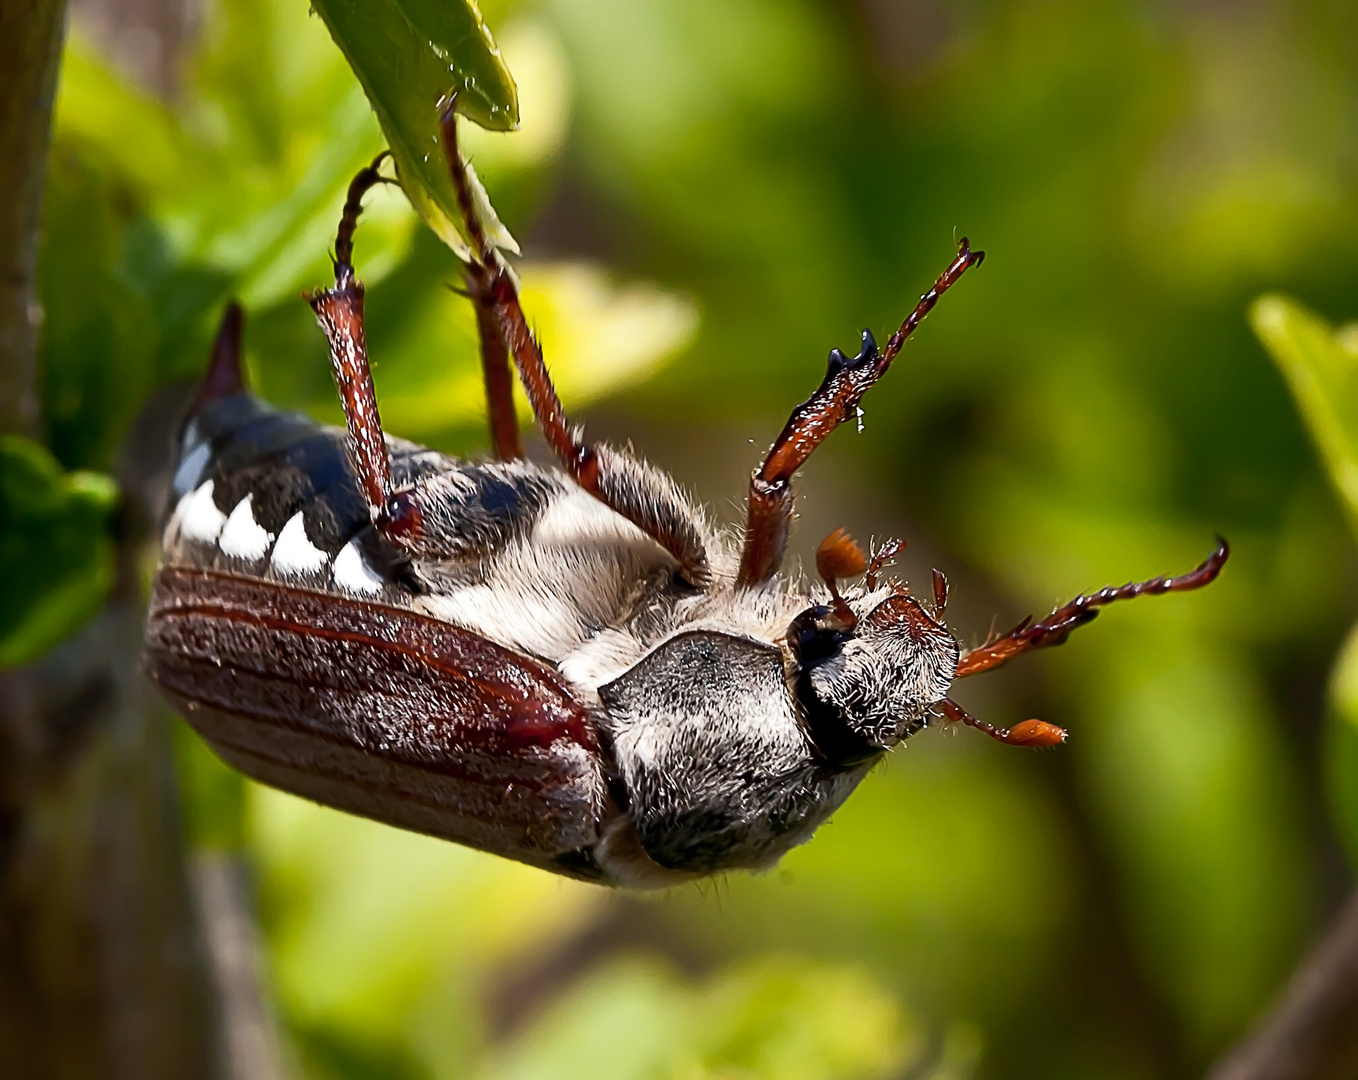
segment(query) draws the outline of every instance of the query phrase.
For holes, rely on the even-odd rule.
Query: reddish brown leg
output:
[[[437,475],[399,489],[395,487],[376,400],[365,343],[363,314],[364,286],[356,279],[352,263],[353,237],[362,208],[361,197],[375,184],[389,181],[377,172],[386,154],[382,154],[356,176],[349,188],[335,243],[335,286],[308,297],[329,342],[333,369],[348,427],[350,459],[375,527],[386,540],[414,557],[447,558],[468,555],[474,546],[467,538],[425,529],[425,521],[446,516],[445,502],[460,500],[458,492]],[[506,389],[503,396],[512,417],[512,402]],[[491,340],[499,342],[503,366],[503,343],[496,334]]]
[[[961,723],[974,728],[1007,745],[1042,748],[1058,745],[1067,740],[1067,732],[1063,729],[1040,720],[1033,719],[1021,722],[1010,729],[1002,729],[975,718],[952,700],[945,698],[940,704],[948,721]]]
[[[1176,577],[1161,576],[1144,582],[1104,588],[1095,594],[1080,596],[1039,622],[1033,623],[1030,616],[1007,634],[963,654],[954,677],[960,678],[996,668],[1022,652],[1063,644],[1071,631],[1095,618],[1100,608],[1110,603],[1148,595],[1195,590],[1208,584],[1216,578],[1229,557],[1229,544],[1218,536],[1218,548],[1192,572]]]
[[[502,461],[523,458],[523,448],[513,401],[511,368],[507,348],[492,310],[479,302],[475,307],[477,320],[492,446],[496,457]]]
[[[794,410],[759,470],[752,477],[748,497],[746,535],[738,581],[741,585],[754,585],[769,579],[779,568],[784,557],[793,506],[791,478],[814,450],[835,428],[853,416],[864,393],[885,374],[907,339],[934,306],[940,296],[958,280],[967,269],[982,262],[985,252],[972,252],[965,237],[960,242],[957,255],[879,353],[871,332],[864,330],[860,354],[849,360],[837,349],[831,350],[826,377],[814,394]]]
[[[356,175],[350,185],[336,238],[334,264],[335,286],[307,297],[329,342],[333,371],[346,419],[352,463],[375,522],[383,512],[394,488],[366,350],[363,316],[364,287],[355,277],[352,261],[353,238],[362,209],[361,198],[373,186],[386,181],[377,170],[387,155],[385,151]]]
[[[517,289],[495,245],[487,237],[475,211],[471,189],[457,145],[455,114],[450,101],[441,114],[442,142],[472,250],[466,273],[468,291],[478,310],[478,318],[498,328],[499,336],[514,361],[527,396],[547,443],[578,485],[636,525],[674,556],[687,579],[695,583],[705,581],[709,573],[704,543],[693,522],[693,513],[669,479],[608,448],[585,443],[569,422],[552,383],[540,349],[532,335],[520,305]]]

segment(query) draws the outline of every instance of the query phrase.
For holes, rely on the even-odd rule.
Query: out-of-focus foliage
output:
[[[53,171],[46,217],[45,302],[54,329],[45,338],[46,417],[54,448],[68,466],[105,462],[151,386],[198,374],[224,300],[238,296],[248,311],[246,345],[256,380],[273,400],[312,405],[338,416],[323,343],[300,293],[330,280],[329,252],[348,180],[383,147],[382,134],[365,97],[321,22],[302,5],[234,0],[214,8],[196,54],[189,58],[183,101],[169,107],[118,76],[75,31],[66,53],[58,96]],[[398,191],[380,186],[367,197],[356,255],[361,276],[371,289],[393,274],[398,281],[370,301],[370,340],[379,364],[378,387],[408,385],[439,376],[448,418],[434,425],[446,432],[469,418],[467,390],[477,369],[469,314],[439,320],[431,305],[444,298],[459,266],[451,253],[437,250]],[[571,327],[558,344],[567,368],[585,373],[584,399],[610,391],[684,345],[697,324],[691,303],[657,289],[615,288],[577,262],[524,273],[548,307],[572,309],[587,276],[594,317]],[[512,205],[560,146],[569,113],[570,85],[558,45],[536,24],[520,20],[503,33],[507,55],[525,59],[522,98],[541,105],[521,135],[469,134],[470,153]],[[619,320],[632,327],[631,352],[625,363],[600,370],[585,360],[609,348]],[[421,435],[420,417],[431,414],[427,393],[413,395],[413,424],[395,403],[383,413],[393,429]],[[406,316],[429,315],[422,331]]]
[[[488,129],[505,132],[518,126],[518,100],[513,80],[473,0],[314,0],[313,10],[323,19],[367,93],[397,165],[404,191],[429,225],[456,250],[466,252],[456,197],[444,161],[439,132],[439,107],[450,93],[455,93],[457,110]],[[518,250],[495,218],[483,191],[476,191],[483,225],[502,246]]]
[[[1358,323],[1335,329],[1296,302],[1279,296],[1264,296],[1251,308],[1252,325],[1287,379],[1295,399],[1348,517],[1352,531],[1358,536]],[[1335,820],[1354,862],[1358,865],[1358,632],[1355,628],[1344,643],[1330,679],[1329,706],[1324,748],[1325,778]]]
[[[484,1075],[495,1080],[525,1080],[545,1076],[583,1080],[605,1075],[618,1080],[726,1076],[765,1080],[820,1080],[833,1077],[892,1078],[923,1062],[924,1041],[903,1016],[900,1005],[863,971],[770,955],[719,973],[697,988],[652,964],[622,961],[604,965],[554,1006],[536,1032],[487,1069]]]
[[[1350,634],[1336,662],[1330,685],[1329,710],[1324,749],[1326,770],[1325,777],[1335,819],[1352,861],[1358,864],[1358,634]]]
[[[1341,865],[1339,835],[1358,859],[1352,680],[1336,679],[1337,717],[1321,737],[1326,676],[1355,612],[1354,543],[1281,378],[1249,330],[1245,311],[1260,292],[1283,289],[1339,323],[1358,313],[1358,10],[1314,0],[1240,6],[1063,0],[502,0],[481,5],[520,90],[521,132],[465,131],[468,152],[526,255],[523,284],[568,410],[689,482],[725,522],[769,438],[821,376],[826,349],[894,326],[951,255],[955,229],[990,257],[945,298],[866,405],[864,433],[839,432],[805,469],[795,549],[804,555],[832,528],[911,541],[899,573],[920,584],[937,564],[953,579],[949,619],[965,641],[1096,586],[1191,567],[1223,532],[1235,556],[1210,590],[1113,608],[1064,646],[957,689],[966,707],[996,724],[1038,715],[1073,732],[1067,747],[1039,755],[929,730],[872,775],[827,828],[774,871],[632,900],[244,787],[199,748],[185,755],[191,823],[200,842],[240,845],[257,866],[273,990],[299,1076],[329,1078],[566,1075],[788,1076],[789,1060],[816,1076],[1158,1077],[1193,1073],[1249,1024],[1319,924]],[[344,184],[383,144],[362,90],[305,2],[218,0],[185,64],[181,98],[165,106],[120,77],[74,30],[63,75],[47,213],[45,407],[51,443],[64,468],[104,468],[149,388],[197,371],[225,296],[244,298],[251,375],[266,398],[338,420],[323,342],[297,292],[324,282]],[[383,416],[392,432],[465,452],[482,447],[472,315],[454,294],[457,261],[390,189],[373,192],[356,243]],[[1295,358],[1320,388],[1341,372],[1322,324],[1284,307]]]
[[[35,658],[79,626],[100,607],[114,580],[114,550],[108,522],[119,493],[112,480],[100,474],[83,471],[64,473],[48,450],[20,436],[0,436],[0,667],[18,665]]]

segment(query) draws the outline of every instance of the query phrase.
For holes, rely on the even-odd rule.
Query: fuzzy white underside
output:
[[[487,577],[483,583],[417,599],[415,607],[441,620],[472,630],[501,644],[559,664],[615,620],[640,582],[668,561],[662,550],[636,527],[582,490],[574,490],[551,501],[528,536],[497,552],[487,564]],[[613,632],[614,644],[626,651],[628,635]]]
[[[332,580],[337,587],[345,591],[359,595],[375,596],[381,593],[385,586],[385,580],[371,568],[364,557],[355,540],[351,540],[339,551],[334,560],[332,572]]]
[[[808,603],[807,597],[777,581],[758,589],[731,589],[737,558],[733,547],[713,533],[708,541],[715,579],[714,588],[674,605],[646,639],[620,623],[635,605],[640,587],[655,572],[673,565],[668,555],[639,529],[583,490],[571,489],[551,500],[529,534],[487,558],[483,582],[412,599],[411,608],[556,665],[587,701],[597,701],[597,688],[618,677],[674,633],[707,628],[772,642],[782,637],[790,620]],[[215,506],[211,479],[182,495],[165,531],[167,547],[183,540],[216,546],[222,553],[248,563],[264,564],[280,579],[300,581],[327,581],[336,589],[357,597],[378,598],[388,584],[352,540],[332,558],[309,541],[300,511],[286,522],[276,537],[256,522],[249,494],[226,516]]]
[[[170,527],[177,525],[178,534],[187,539],[207,544],[215,544],[226,522],[226,517],[216,506],[213,500],[213,481],[210,480],[180,498]]]

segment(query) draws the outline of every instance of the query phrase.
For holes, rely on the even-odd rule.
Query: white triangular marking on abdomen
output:
[[[274,534],[266,530],[255,521],[252,510],[252,495],[247,494],[235,507],[226,521],[218,542],[219,549],[226,555],[247,560],[258,560],[263,558],[274,539]]]
[[[275,571],[285,575],[296,576],[320,571],[328,560],[326,554],[311,543],[305,531],[303,513],[299,511],[288,520],[280,532],[271,557],[271,564]]]
[[[226,516],[217,508],[213,499],[214,482],[209,480],[182,498],[177,508],[181,537],[208,544],[215,543],[227,520]]]
[[[356,540],[351,540],[335,557],[333,569],[333,580],[337,586],[349,592],[370,595],[381,592],[385,583],[369,566],[358,548]]]

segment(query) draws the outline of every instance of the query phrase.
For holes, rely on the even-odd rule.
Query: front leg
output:
[[[954,676],[959,679],[997,668],[1020,653],[1063,644],[1073,630],[1093,620],[1103,606],[1115,602],[1172,592],[1192,591],[1211,583],[1218,576],[1229,557],[1230,549],[1225,539],[1218,536],[1217,548],[1194,570],[1176,577],[1162,576],[1143,582],[1106,587],[1093,594],[1079,596],[1040,621],[1024,620],[1008,633],[963,653]]]
[[[885,374],[907,340],[943,295],[971,267],[981,264],[985,252],[971,250],[966,237],[960,241],[955,257],[880,351],[871,333],[864,329],[860,354],[848,359],[838,348],[830,352],[827,372],[819,388],[793,411],[760,468],[751,477],[747,502],[747,520],[738,583],[744,586],[756,586],[772,578],[783,562],[793,513],[792,477],[815,449],[838,426],[854,416],[863,395]]]

